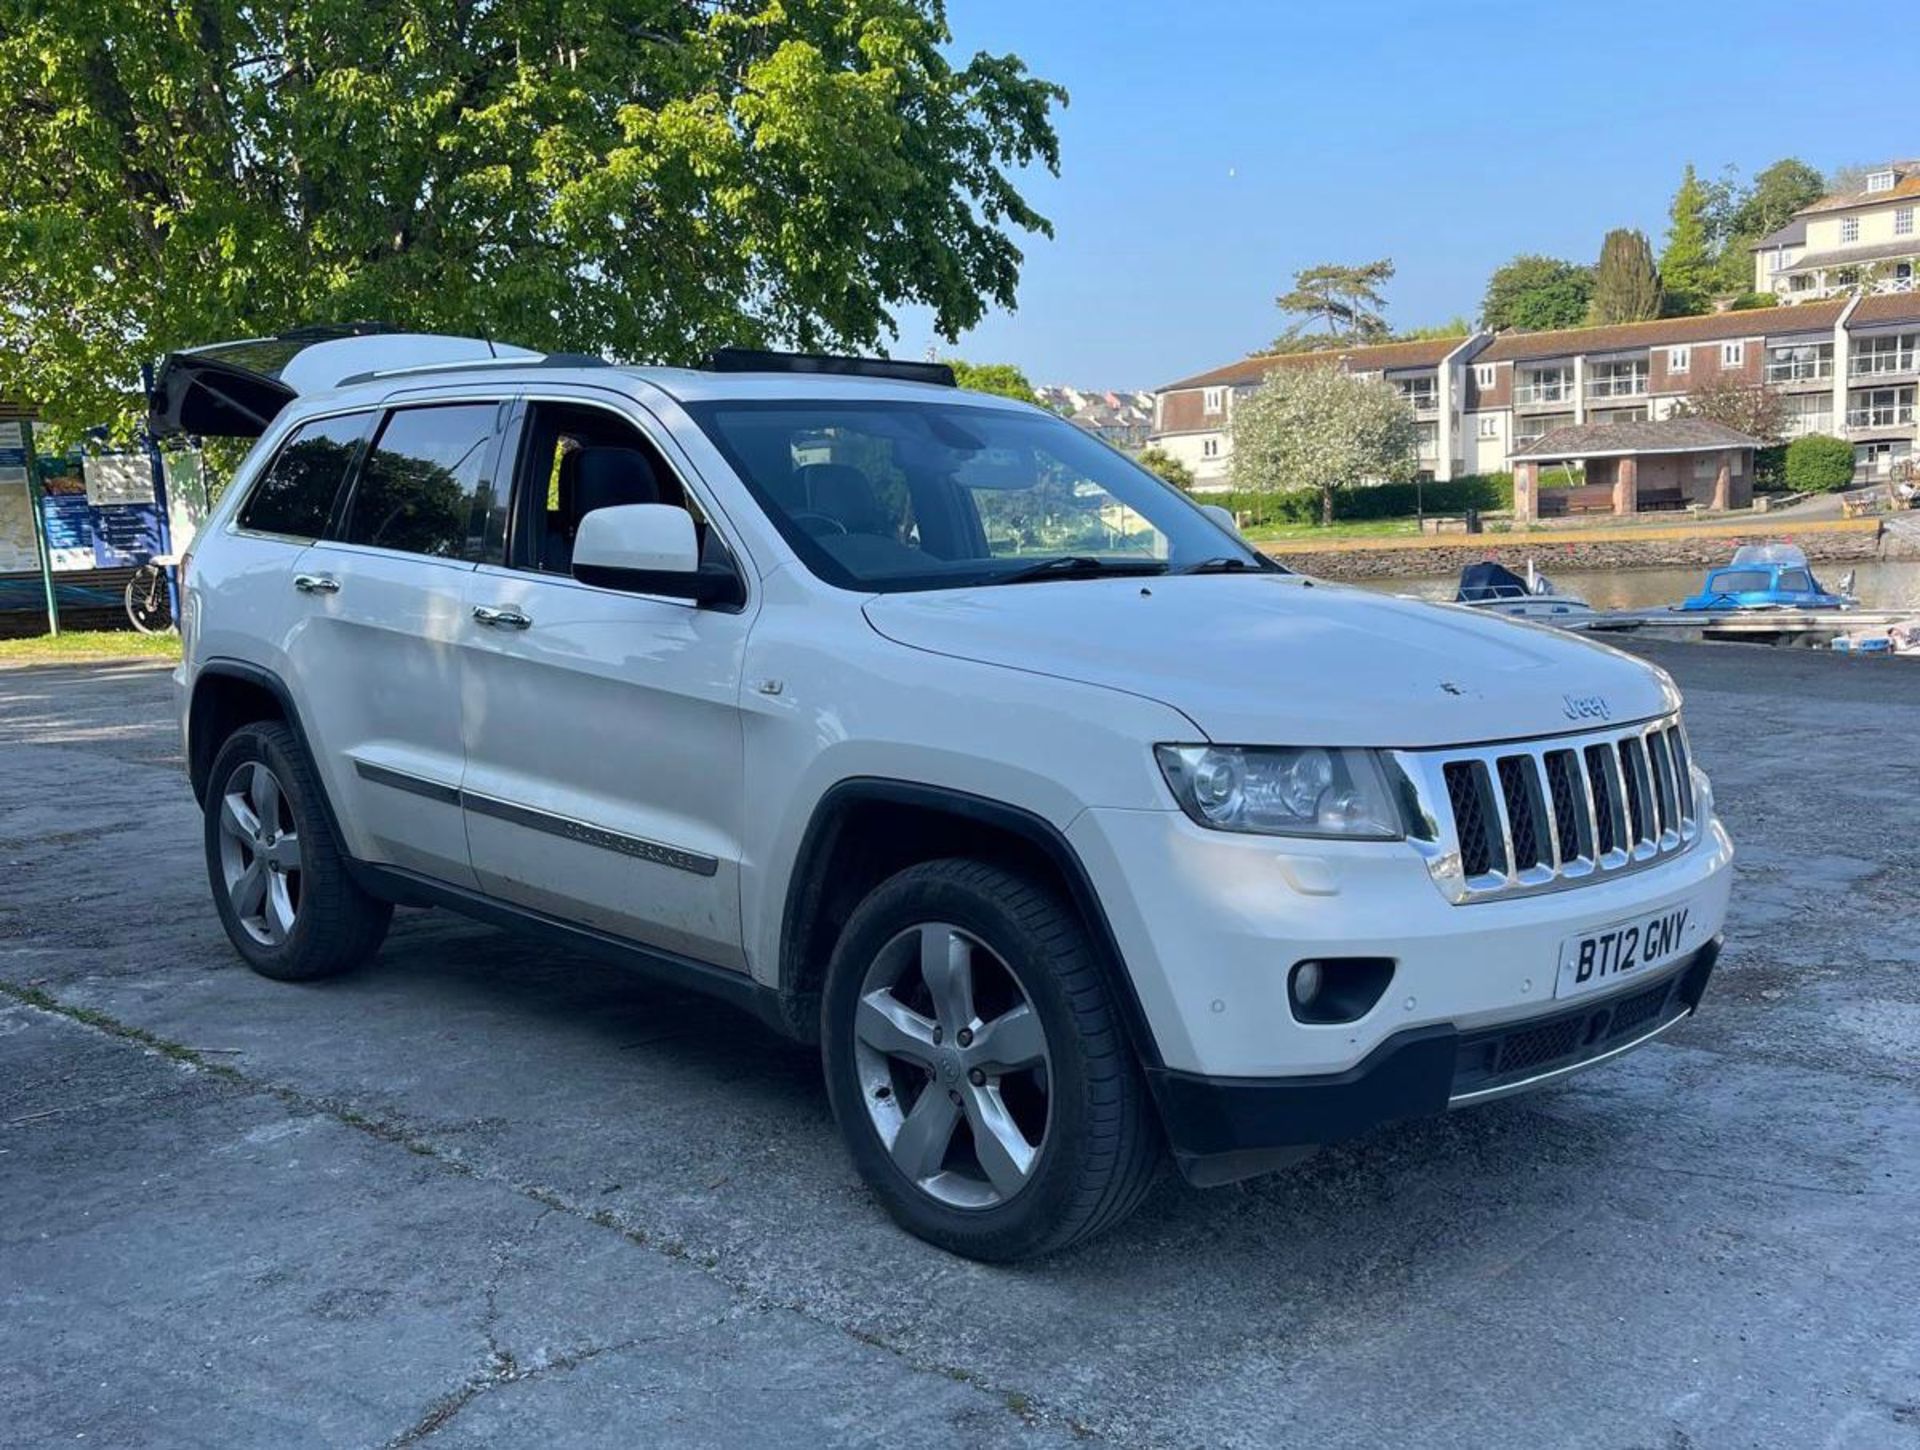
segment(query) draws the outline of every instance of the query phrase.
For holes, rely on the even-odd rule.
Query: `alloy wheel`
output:
[[[877,954],[862,983],[854,1024],[855,1063],[865,1106],[875,1130],[899,1171],[930,1197],[956,1208],[991,1208],[1011,1199],[1030,1182],[1045,1145],[1051,1115],[1050,1062],[1045,1031],[1027,991],[1007,962],[975,936],[949,923],[922,923],[898,934]]]
[[[301,849],[287,797],[278,778],[263,761],[244,761],[229,777],[220,798],[219,849],[222,879],[235,917],[248,935],[263,946],[281,946],[294,929],[300,904],[302,870]]]

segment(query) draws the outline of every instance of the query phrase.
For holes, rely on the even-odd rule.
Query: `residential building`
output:
[[[1090,390],[1058,385],[1048,385],[1035,388],[1035,400],[1039,405],[1063,416],[1117,448],[1132,451],[1144,446],[1152,430],[1153,395],[1143,391]]]
[[[1771,386],[1783,396],[1790,435],[1827,432],[1852,442],[1862,479],[1882,476],[1914,454],[1916,387],[1920,387],[1920,293],[1884,293],[1604,327],[1492,334],[1316,353],[1253,357],[1169,385],[1155,393],[1154,443],[1187,460],[1201,489],[1227,486],[1233,407],[1274,369],[1332,362],[1350,372],[1383,377],[1405,392],[1423,429],[1419,471],[1433,479],[1510,470],[1514,455],[1559,428],[1665,419],[1695,389],[1718,377]]]
[[[1399,388],[1412,406],[1420,432],[1419,455],[1421,470],[1433,478],[1448,478],[1459,472],[1460,378],[1455,356],[1476,339],[1455,337],[1300,353],[1253,356],[1166,386],[1154,393],[1151,443],[1185,462],[1193,470],[1198,490],[1227,488],[1231,449],[1230,423],[1237,400],[1256,389],[1269,373],[1280,368],[1338,365],[1350,372],[1382,378]]]
[[[1796,213],[1788,225],[1754,245],[1754,290],[1790,302],[1815,301],[1854,292],[1908,292],[1914,288],[1916,266],[1920,264],[1920,228],[1915,219],[1920,207],[1920,161],[1891,162],[1867,174],[1860,189],[1826,196]]]

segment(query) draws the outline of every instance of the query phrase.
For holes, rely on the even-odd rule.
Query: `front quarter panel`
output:
[[[861,598],[782,570],[766,579],[766,600],[749,642],[742,691],[747,811],[742,907],[752,970],[763,983],[776,983],[787,888],[817,803],[839,782],[863,777],[908,782],[992,800],[1036,815],[1064,834],[1082,812],[1096,806],[1153,811],[1177,809],[1153,759],[1153,742],[1196,737],[1196,727],[1180,713],[1153,701],[1102,688],[919,651],[888,641],[870,628],[861,612]]]

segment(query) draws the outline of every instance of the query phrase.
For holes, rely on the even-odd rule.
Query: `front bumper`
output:
[[[1700,1002],[1721,946],[1717,936],[1661,976],[1552,1012],[1467,1031],[1443,1023],[1408,1029],[1387,1038],[1354,1067],[1335,1073],[1272,1079],[1211,1077],[1163,1068],[1147,1073],[1176,1159],[1187,1179],[1201,1185],[1231,1181],[1284,1164],[1319,1145],[1355,1136],[1383,1123],[1435,1114],[1551,1083],[1644,1044],[1692,1014]]]

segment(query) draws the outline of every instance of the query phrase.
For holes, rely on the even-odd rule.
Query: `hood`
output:
[[[1186,714],[1209,739],[1220,743],[1426,747],[1541,736],[1656,716],[1678,706],[1678,693],[1665,673],[1620,651],[1553,629],[1286,575],[1207,575],[1057,581],[875,596],[864,608],[873,629],[912,648],[1101,686],[1154,699]]]

